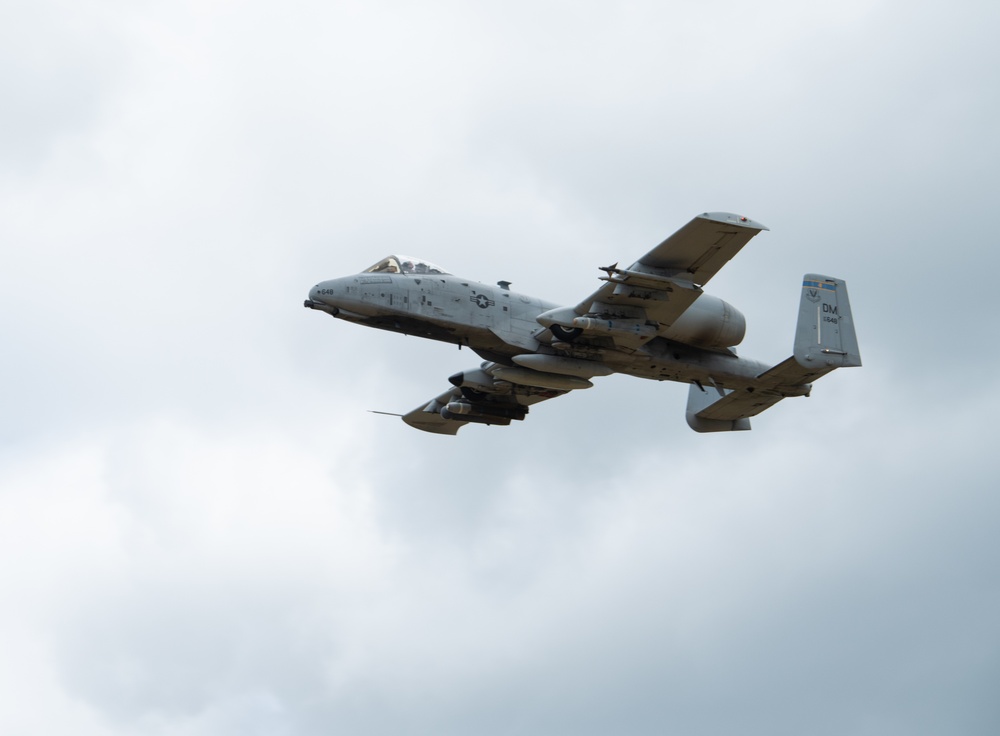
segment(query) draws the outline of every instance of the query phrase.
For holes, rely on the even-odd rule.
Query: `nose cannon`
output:
[[[334,290],[331,286],[331,282],[323,282],[318,284],[310,289],[309,296],[302,304],[305,308],[323,311],[335,316],[339,313],[340,309],[327,301],[333,296]]]

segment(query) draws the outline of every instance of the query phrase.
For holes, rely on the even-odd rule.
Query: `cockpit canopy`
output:
[[[381,260],[367,269],[362,273],[391,273],[440,275],[449,273],[438,266],[422,259],[399,255],[391,255]]]

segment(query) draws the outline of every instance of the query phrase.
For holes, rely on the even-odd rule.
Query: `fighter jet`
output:
[[[729,303],[703,292],[702,287],[765,226],[741,215],[718,212],[700,214],[629,267],[602,266],[601,287],[574,306],[562,306],[512,291],[505,280],[493,286],[457,276],[423,259],[391,254],[359,274],[317,283],[303,305],[349,322],[465,346],[483,358],[482,364],[450,376],[451,388],[400,417],[409,425],[428,432],[453,435],[466,424],[505,425],[525,418],[533,404],[592,386],[592,379],[615,373],[690,384],[685,419],[698,432],[750,430],[750,419],[787,397],[810,395],[812,381],[840,367],[862,365],[845,281],[816,274],[804,275],[792,356],[774,366],[737,356],[735,348],[745,336],[745,317]]]

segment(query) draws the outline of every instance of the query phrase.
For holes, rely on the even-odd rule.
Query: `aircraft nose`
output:
[[[337,310],[334,304],[334,296],[335,292],[331,281],[318,283],[309,290],[309,298],[304,301],[304,307],[329,312],[336,315]]]

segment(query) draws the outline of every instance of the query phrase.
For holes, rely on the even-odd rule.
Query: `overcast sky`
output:
[[[673,2],[153,2],[4,0],[0,14],[0,733],[144,736],[483,734],[874,735],[1000,733],[1000,532],[996,282],[1000,99],[1000,9],[992,2]],[[506,428],[469,425],[456,437],[431,436],[365,410],[408,411],[445,389],[448,375],[479,364],[471,351],[347,324],[301,307],[313,283],[356,272],[394,251],[418,255],[469,277],[571,305],[597,288],[600,265],[633,261],[700,211],[736,211],[768,225],[708,286],[747,314],[748,334],[740,354],[776,363],[790,354],[802,273],[820,272],[847,279],[865,366],[822,378],[809,399],[790,399],[757,418],[752,433],[696,435],[684,423],[685,386],[615,376],[533,410],[528,420]]]

